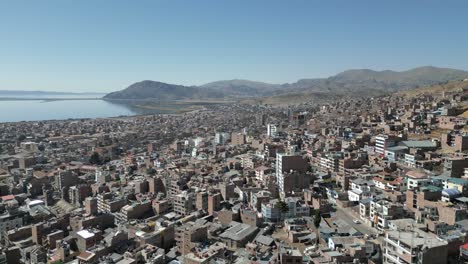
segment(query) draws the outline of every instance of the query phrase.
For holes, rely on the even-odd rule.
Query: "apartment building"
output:
[[[434,235],[415,229],[412,231],[386,231],[383,255],[383,259],[384,263],[393,264],[443,264],[447,263],[448,245],[447,241],[440,240]]]
[[[275,124],[267,124],[267,136],[270,137],[276,137],[279,130],[277,125]]]
[[[277,153],[276,158],[276,178],[278,185],[279,190],[281,195],[285,195],[285,172],[289,172],[294,171],[300,173],[305,173],[308,168],[308,162],[300,156],[296,155],[287,155],[283,153]]]
[[[110,193],[102,193],[97,195],[98,209],[99,212],[106,213],[111,213],[119,211],[126,203],[126,201],[122,198],[118,197],[112,193],[108,192]]]
[[[183,255],[190,253],[192,248],[193,248],[200,244],[207,239],[207,226],[199,224],[195,222],[189,222],[175,229],[175,239],[177,247],[179,253]]]
[[[370,203],[369,218],[372,222],[372,226],[380,230],[388,229],[389,220],[395,219],[402,215],[403,215],[403,205],[398,205],[386,200],[375,201],[371,200]]]
[[[245,134],[241,133],[232,133],[231,136],[231,144],[234,145],[242,145],[246,143],[246,138]]]
[[[427,185],[430,183],[430,179],[429,179],[427,174],[420,172],[414,171],[410,171],[406,173],[407,179],[407,189],[410,190],[418,187],[422,187]]]
[[[394,147],[396,144],[396,137],[388,135],[377,135],[375,139],[375,152],[380,155],[385,155],[385,152],[388,147]]]
[[[348,197],[349,201],[359,201],[362,199],[369,197],[371,193],[375,188],[375,184],[371,181],[364,180],[364,179],[359,178],[351,181],[351,187],[349,191],[348,189]]]
[[[178,194],[173,197],[173,207],[174,211],[177,215],[184,216],[189,214],[194,210],[193,205],[193,200],[190,194],[185,191],[179,194]]]

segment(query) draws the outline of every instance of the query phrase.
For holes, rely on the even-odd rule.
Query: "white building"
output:
[[[416,155],[412,154],[405,154],[405,160],[404,158],[405,165],[412,168],[416,168]]]
[[[387,135],[380,135],[376,137],[375,150],[376,153],[382,155],[384,155],[387,147],[392,147],[396,145],[395,140],[391,137]]]
[[[277,136],[278,128],[276,124],[268,124],[267,127],[267,135],[270,137],[275,137]]]
[[[349,201],[359,201],[370,196],[371,191],[373,191],[375,186],[373,182],[362,179],[356,179],[351,182],[350,190],[348,190],[348,197]]]
[[[407,189],[410,190],[411,190],[418,187],[422,187],[428,185],[430,182],[427,175],[426,174],[414,171],[410,171],[406,173],[407,179]]]

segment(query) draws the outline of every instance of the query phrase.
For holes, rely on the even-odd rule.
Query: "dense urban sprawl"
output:
[[[146,263],[160,264],[255,263],[337,263],[462,263],[468,259],[468,149],[467,118],[460,115],[468,97],[466,89],[457,92],[411,97],[394,95],[371,98],[351,99],[344,98],[328,103],[281,108],[265,105],[223,104],[206,106],[203,110],[177,115],[151,115],[116,118],[6,123],[0,123],[0,239],[2,245],[0,263],[112,263],[123,264]]]

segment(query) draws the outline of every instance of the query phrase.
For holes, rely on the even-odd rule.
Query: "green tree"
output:
[[[93,153],[90,157],[89,160],[90,163],[95,165],[97,164],[101,164],[101,158],[99,154],[100,153],[94,152]]]
[[[321,214],[319,209],[316,209],[314,215],[314,224],[316,235],[316,243],[318,246],[320,239],[320,234],[319,229],[322,218],[321,219]]]

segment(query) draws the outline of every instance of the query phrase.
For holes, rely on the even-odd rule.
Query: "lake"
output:
[[[141,114],[159,113],[158,110],[139,109],[128,105],[114,103],[102,100],[91,99],[69,100],[39,100],[5,99],[0,100],[0,122],[36,121],[41,120],[73,119],[86,118],[98,118],[122,116],[129,116]]]

